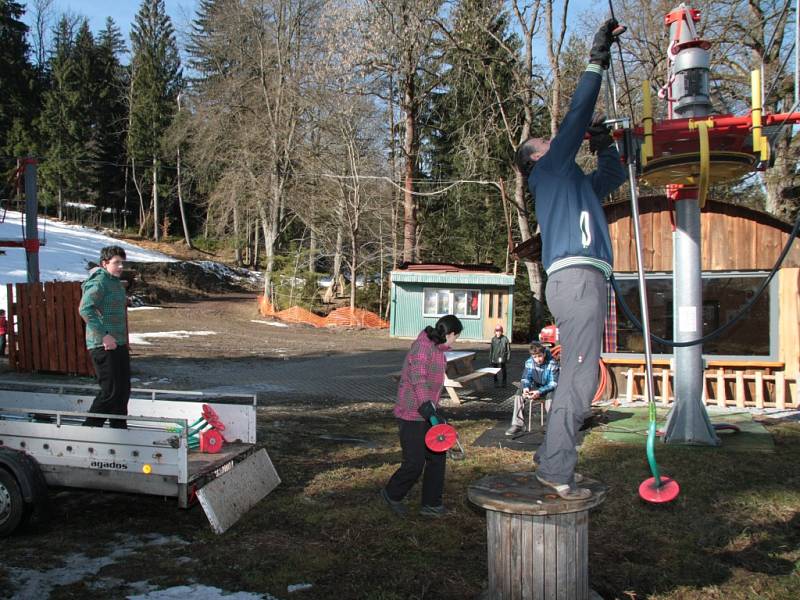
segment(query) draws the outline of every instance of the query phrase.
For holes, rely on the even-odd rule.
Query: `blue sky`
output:
[[[55,0],[53,8],[55,20],[63,13],[70,13],[87,17],[92,31],[97,32],[104,28],[105,21],[108,16],[112,17],[127,39],[130,27],[141,4],[141,0]],[[165,6],[177,31],[181,31],[189,21],[193,18],[197,0],[165,0]],[[27,5],[27,11],[33,11],[32,2],[22,2]],[[25,21],[31,25],[31,15],[26,12]]]
[[[141,4],[141,0],[54,0],[54,12],[59,15],[64,12],[69,12],[79,15],[86,16],[89,20],[92,31],[97,32],[104,27],[106,17],[111,16],[126,37],[136,14]],[[185,29],[190,20],[194,17],[194,12],[199,0],[165,0],[165,5],[175,27],[178,32]],[[572,0],[570,12],[573,20],[593,4],[590,0]],[[604,5],[598,7],[598,23],[607,16],[608,7]],[[30,25],[30,15],[26,13],[26,20]],[[22,0],[22,4],[33,4]]]
[[[54,22],[64,13],[88,17],[91,30],[96,33],[103,30],[107,16],[112,17],[122,33],[125,40],[129,45],[130,28],[143,0],[54,0],[51,17]],[[184,33],[188,31],[191,20],[195,17],[195,10],[200,0],[164,0],[167,12],[171,18],[176,31],[179,46],[184,47]],[[590,20],[596,20],[598,24],[608,16],[608,6],[595,0],[570,0],[570,19],[573,28],[585,18],[590,6],[596,14]],[[28,25],[32,26],[33,1],[29,0],[18,0],[27,7],[24,19]],[[557,2],[557,7],[561,6],[562,2]]]

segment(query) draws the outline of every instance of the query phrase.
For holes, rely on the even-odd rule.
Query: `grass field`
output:
[[[399,600],[430,598],[451,599],[478,598],[486,580],[485,515],[465,499],[468,485],[490,472],[530,470],[530,454],[469,445],[497,421],[485,419],[453,419],[468,450],[465,461],[449,461],[445,497],[450,515],[435,521],[415,516],[420,490],[414,489],[409,500],[412,515],[403,520],[390,513],[377,493],[400,462],[395,427],[385,404],[353,406],[259,408],[259,434],[284,482],[224,536],[214,536],[198,508],[185,512],[159,498],[76,492],[54,498],[55,523],[6,540],[0,548],[0,596],[15,588],[14,570],[26,566],[58,568],[78,550],[88,557],[106,555],[122,534],[162,535],[163,543],[137,549],[90,575],[52,587],[50,598],[95,598],[126,597],[133,583],[144,580],[162,589],[195,581],[231,592],[244,591],[281,598]],[[642,445],[606,440],[598,429],[587,438],[578,468],[611,486],[607,501],[590,516],[590,586],[605,598],[700,599],[791,599],[800,597],[800,422],[766,423],[775,450],[731,452],[708,448],[657,447],[660,468],[679,482],[682,494],[669,506],[647,505],[638,498],[637,487],[649,474]],[[307,591],[289,594],[286,587],[299,583],[313,584]]]
[[[344,422],[337,415],[317,411],[302,424],[302,431],[273,423],[267,426],[264,437],[295,448],[292,458],[282,465],[283,490],[268,502],[270,509],[248,517],[247,529],[263,529],[265,537],[281,541],[268,568],[259,568],[255,589],[281,589],[299,573],[315,584],[315,597],[364,598],[477,598],[486,578],[485,520],[482,512],[465,501],[467,486],[487,473],[530,469],[530,454],[468,445],[495,421],[454,421],[468,447],[466,461],[449,462],[445,500],[452,512],[448,517],[432,522],[419,517],[397,518],[377,499],[377,491],[395,469],[400,458],[392,424],[379,416],[362,415]],[[665,599],[710,598],[799,598],[800,592],[800,423],[767,425],[775,444],[774,452],[727,452],[711,448],[657,447],[661,470],[675,477],[683,491],[670,506],[646,505],[637,495],[638,484],[650,475],[641,445],[607,442],[597,430],[586,441],[579,468],[612,486],[608,499],[590,518],[590,574],[592,588],[607,598],[654,598]],[[377,449],[352,443],[319,442],[322,432],[378,442]],[[413,510],[419,504],[416,488],[410,503]]]

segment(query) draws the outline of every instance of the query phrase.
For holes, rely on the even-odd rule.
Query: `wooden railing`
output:
[[[759,409],[772,408],[783,410],[790,408],[800,408],[800,393],[798,383],[800,372],[789,378],[783,370],[776,370],[783,363],[748,361],[737,363],[725,362],[725,367],[709,368],[704,372],[703,397],[704,404],[725,408],[731,407],[742,408],[754,407]],[[654,400],[664,405],[674,402],[674,371],[668,368],[654,368]],[[625,388],[624,400],[628,402],[645,398],[645,371],[637,369],[629,368],[621,372],[625,379]],[[786,391],[793,382],[795,389],[795,399]],[[716,366],[723,361],[714,361]]]

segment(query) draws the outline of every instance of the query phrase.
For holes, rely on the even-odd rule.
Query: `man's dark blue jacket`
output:
[[[603,271],[607,278],[611,276],[613,260],[607,223],[600,199],[611,193],[625,181],[626,175],[616,148],[613,144],[598,154],[598,168],[590,174],[586,175],[574,161],[590,124],[601,84],[601,69],[594,65],[590,65],[582,75],[568,111],[546,154],[537,161],[529,176],[528,185],[535,202],[535,213],[541,229],[543,266],[548,274],[569,266],[590,265]]]

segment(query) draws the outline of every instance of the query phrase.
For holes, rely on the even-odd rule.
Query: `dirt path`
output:
[[[137,310],[130,313],[129,320],[132,339],[144,341],[148,344],[132,344],[133,386],[205,391],[258,393],[261,403],[336,398],[340,401],[391,401],[397,386],[388,375],[398,370],[411,341],[390,338],[386,330],[319,329],[303,325],[287,325],[263,317],[257,314],[255,297],[231,296],[188,304],[169,304],[157,310]],[[485,364],[487,344],[478,343],[459,343],[456,348],[478,351],[478,364]],[[163,335],[169,332],[187,332],[196,334],[181,338],[169,337],[147,337],[148,333]]]

